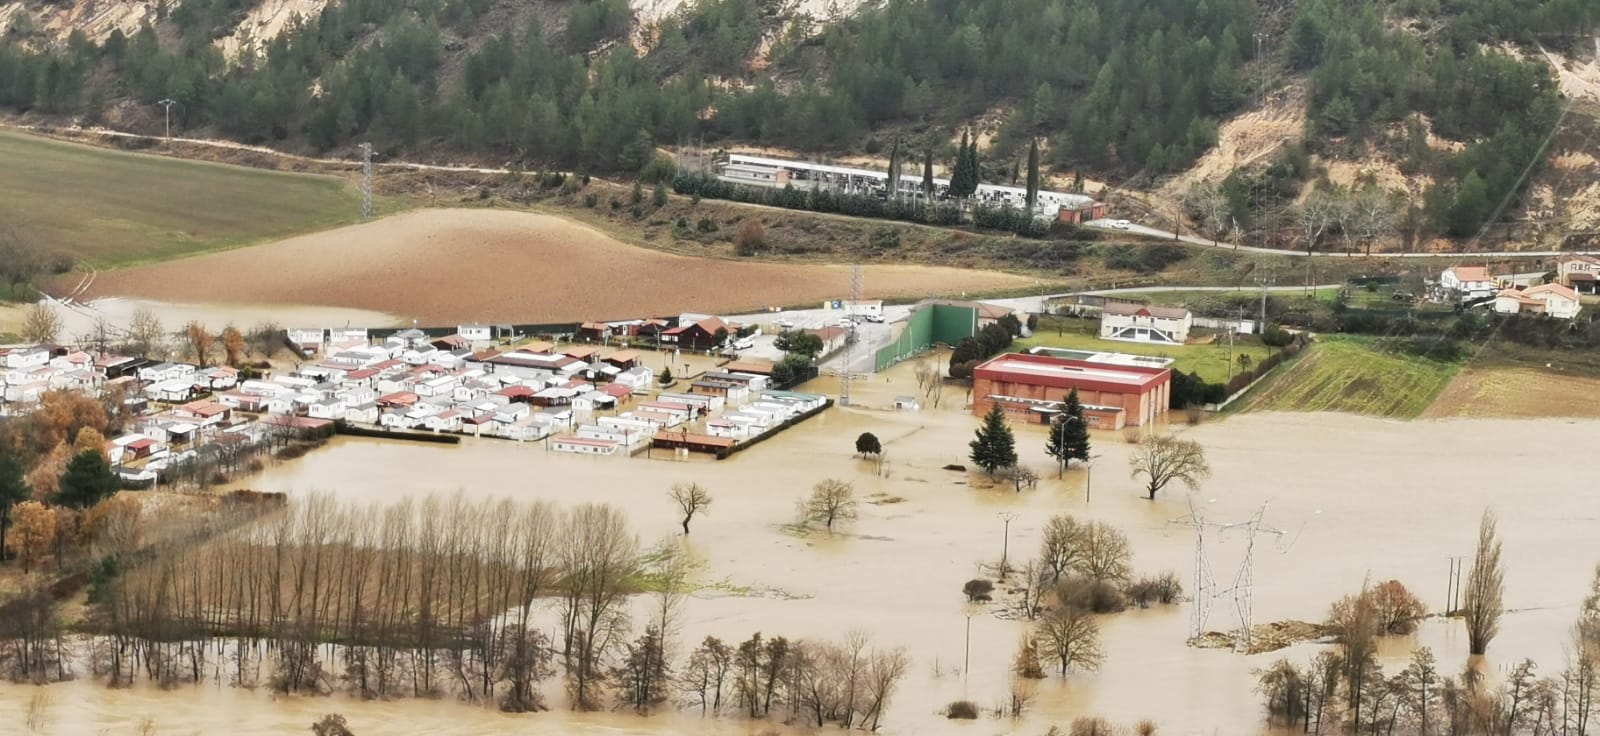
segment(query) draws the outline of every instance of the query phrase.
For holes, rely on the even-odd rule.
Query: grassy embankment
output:
[[[1328,411],[1407,419],[1421,415],[1461,368],[1459,363],[1436,361],[1411,355],[1381,351],[1371,338],[1337,335],[1322,336],[1293,363],[1277,371],[1242,400],[1240,408],[1245,411]]]
[[[1162,345],[1104,340],[1097,337],[1098,320],[1055,317],[1042,319],[1032,337],[1020,339],[1013,344],[1013,350],[1025,351],[1036,346],[1063,348],[1077,350],[1115,352],[1172,358],[1174,370],[1197,373],[1206,382],[1225,383],[1230,379],[1227,342],[1224,337],[1207,344]],[[1241,336],[1235,339],[1233,350],[1235,362],[1240,354],[1248,354],[1253,364],[1266,358],[1271,352],[1255,336]]]
[[[66,253],[94,268],[109,269],[237,247],[356,222],[360,219],[360,190],[349,181],[335,177],[285,173],[106,149],[8,132],[0,132],[0,212],[51,253]],[[379,212],[399,210],[398,200],[384,199],[374,203]]]

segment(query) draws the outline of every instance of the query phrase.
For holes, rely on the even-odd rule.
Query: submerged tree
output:
[[[1001,408],[998,404],[993,404],[984,418],[983,425],[976,431],[975,438],[969,444],[970,451],[969,456],[970,460],[987,474],[993,475],[998,469],[1016,465],[1017,461],[1014,437]]]
[[[1209,477],[1211,472],[1202,447],[1194,440],[1151,434],[1141,440],[1139,448],[1129,459],[1133,478],[1146,477],[1145,485],[1149,500],[1153,500],[1156,494],[1172,481],[1180,480],[1191,490],[1197,489],[1201,481]]]
[[[680,483],[674,485],[670,491],[670,496],[679,508],[683,516],[681,524],[685,536],[690,533],[690,522],[695,514],[705,512],[712,503],[712,497],[703,487],[696,483]]]
[[[855,519],[857,515],[857,504],[852,483],[833,479],[825,479],[814,486],[812,494],[799,502],[798,508],[802,521],[807,522],[815,521],[823,523],[830,532],[837,521]]]
[[[1481,656],[1498,633],[1503,606],[1504,574],[1501,558],[1502,546],[1497,537],[1497,524],[1493,512],[1486,510],[1481,517],[1477,548],[1465,587],[1465,598],[1462,610],[1469,636],[1469,654]]]

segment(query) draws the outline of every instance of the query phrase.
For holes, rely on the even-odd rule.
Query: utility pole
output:
[[[372,146],[370,142],[364,142],[359,145],[362,153],[362,220],[371,220],[373,216],[372,195],[372,175],[373,171],[372,160]]]
[[[1000,512],[998,515],[1004,522],[1004,535],[1002,559],[1000,568],[1002,578],[1005,577],[1007,569],[1009,538],[1009,524],[1017,517],[1016,512]]]
[[[171,138],[170,125],[170,114],[171,106],[179,103],[175,100],[170,98],[163,98],[156,103],[163,106],[165,110],[165,137],[170,145]]]

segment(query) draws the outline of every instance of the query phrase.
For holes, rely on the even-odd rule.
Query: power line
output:
[[[851,325],[845,336],[844,364],[840,374],[840,406],[849,406],[854,354],[857,341],[855,323],[853,319],[853,311],[861,301],[864,283],[864,272],[859,264],[852,267],[850,301],[845,304],[845,313]]]

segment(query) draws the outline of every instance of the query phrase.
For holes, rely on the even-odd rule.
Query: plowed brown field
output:
[[[1558,417],[1592,418],[1600,415],[1600,408],[1588,399],[1600,384],[1596,379],[1527,368],[1496,368],[1468,368],[1461,371],[1423,414],[1423,418],[1475,417],[1494,418],[1535,418]]]
[[[136,297],[176,302],[320,305],[372,310],[432,324],[493,320],[523,322],[616,319],[690,311],[726,313],[814,303],[849,295],[850,267],[756,262],[682,257],[627,245],[595,230],[561,218],[501,210],[425,210],[268,244],[101,274],[81,301],[100,296]],[[1031,278],[1004,273],[939,267],[865,266],[866,297],[926,297],[1023,287],[1035,283]]]

